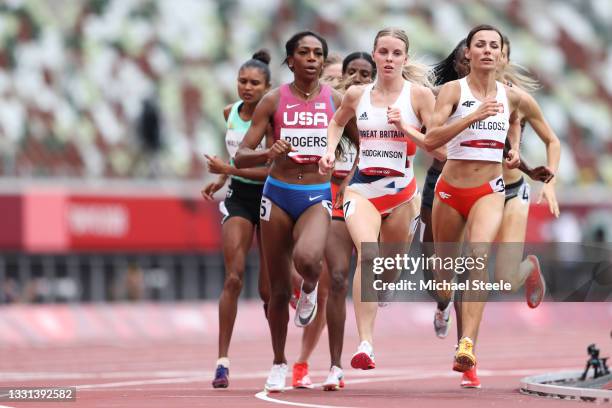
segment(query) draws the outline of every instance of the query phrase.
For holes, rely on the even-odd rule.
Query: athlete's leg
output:
[[[243,279],[246,257],[250,248],[253,236],[254,228],[253,224],[245,218],[235,216],[226,220],[222,227],[223,249],[225,268],[225,278],[223,290],[219,302],[219,329],[218,358],[227,357],[237,311],[237,304],[243,285]]]
[[[425,258],[430,258],[435,254],[434,243],[432,219],[432,209],[426,206],[422,205],[420,211],[420,216],[421,224],[420,222],[421,244],[422,252]],[[438,301],[437,292],[433,290],[429,290],[428,292],[433,299],[437,301],[437,309],[442,310],[446,308],[449,302]],[[430,281],[434,279],[433,270],[425,265],[423,268],[424,279]]]
[[[521,261],[523,254],[525,236],[529,210],[529,204],[517,196],[507,201],[504,207],[503,218],[497,237],[497,241],[501,244],[496,255],[495,275],[496,281],[503,280],[512,284],[512,291],[517,291],[524,283],[532,269],[532,263],[527,260]]]
[[[300,354],[297,360],[297,363],[304,363],[308,361],[313,352],[316,347],[327,322],[326,319],[326,306],[328,298],[329,279],[325,269],[325,265],[324,265],[320,276],[317,297],[317,311],[315,319],[308,326],[304,327],[302,338]]]
[[[260,258],[259,267],[258,289],[259,295],[264,304],[264,309],[267,311],[268,304],[270,297],[270,283],[267,269],[267,265],[264,258],[263,248],[262,244],[261,235],[261,228],[257,227],[256,232],[258,246],[258,250]],[[266,313],[267,318],[267,312]]]
[[[393,210],[389,216],[382,220],[379,240],[381,244],[380,255],[386,258],[395,258],[397,254],[402,255],[409,251],[413,236],[417,226],[420,207],[420,196],[416,196],[411,200],[401,205]],[[383,281],[390,282],[395,282],[399,278],[400,270],[389,270],[382,274]]]
[[[468,271],[470,280],[488,281],[488,261],[490,246],[497,235],[502,220],[504,199],[503,194],[493,193],[481,197],[472,207],[466,223],[466,254],[475,259],[480,259],[485,266],[481,268],[475,267]],[[461,305],[463,322],[462,337],[469,337],[475,344],[478,336],[478,331],[486,300],[487,292],[483,290],[467,290],[464,294],[464,300]]]
[[[328,330],[331,361],[332,366],[342,367],[341,362],[341,357],[343,346],[344,331],[346,316],[346,298],[348,290],[348,280],[350,263],[353,247],[353,243],[347,228],[345,222],[340,220],[332,220],[331,224],[330,233],[327,242],[325,259],[329,276],[329,293],[326,313]]]
[[[345,208],[346,225],[357,251],[357,263],[353,283],[353,300],[360,341],[366,341],[372,344],[373,335],[372,330],[378,307],[377,302],[373,300],[366,302],[362,301],[362,263],[372,264],[374,259],[378,254],[378,240],[381,222],[381,218],[379,213],[372,203],[361,195],[347,188],[344,198],[345,205],[350,202],[349,206]],[[367,253],[363,253],[362,243],[371,243],[365,247]],[[366,276],[364,280],[368,282],[372,281],[372,276]],[[368,275],[372,275],[372,271],[366,271]]]
[[[289,317],[288,305],[291,294],[291,255],[293,248],[293,219],[272,201],[268,221],[262,219],[260,220],[264,258],[267,266],[270,285],[270,299],[268,309],[268,321],[270,329],[274,358],[273,364],[282,364],[287,362],[285,355],[285,347],[287,332],[287,325]]]
[[[320,203],[311,206],[300,216],[295,225],[293,232],[293,237],[295,241],[295,245],[293,253],[293,261],[298,274],[303,278],[302,288],[305,293],[311,293],[315,288],[317,284],[321,273],[326,241],[328,233],[330,221],[330,215],[327,209]]]
[[[436,258],[445,259],[450,258],[455,259],[460,253],[465,224],[463,216],[454,208],[439,200],[436,195],[434,202],[432,213],[432,226],[435,246],[435,254]],[[440,267],[440,262],[434,262],[433,275],[438,282],[445,281],[450,282],[455,276],[455,270],[446,270]],[[443,302],[449,302],[452,298],[452,291],[441,290],[437,292],[438,299]]]

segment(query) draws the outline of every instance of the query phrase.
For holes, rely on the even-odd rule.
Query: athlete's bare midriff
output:
[[[502,167],[501,163],[488,161],[468,160],[460,160],[448,159],[445,164],[441,176],[450,184],[456,187],[463,188],[468,188],[477,187],[494,179],[502,174]]]
[[[298,164],[286,155],[283,155],[276,158],[273,163],[270,172],[270,176],[280,181],[292,184],[320,184],[330,181],[330,175],[320,175],[319,170],[318,163],[304,164]]]

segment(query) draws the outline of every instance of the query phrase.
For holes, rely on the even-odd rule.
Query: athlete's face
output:
[[[324,59],[323,47],[321,43],[316,37],[310,36],[305,36],[299,40],[298,44],[292,56],[287,57],[287,64],[292,68],[295,76],[310,80],[318,78],[321,76]]]
[[[462,78],[468,75],[470,70],[469,61],[465,58],[466,48],[464,47],[457,51],[455,56],[454,65],[454,69],[458,76]]]
[[[347,77],[354,76],[351,84],[358,85],[372,82],[374,72],[372,65],[366,60],[362,58],[358,58],[351,61],[347,66],[346,72],[344,76]]]
[[[503,69],[509,62],[508,53],[508,47],[506,46],[503,47],[498,67],[499,69]]]
[[[342,63],[332,63],[334,64],[327,65],[323,70],[322,76],[328,78],[336,79],[340,80],[342,77]]]
[[[373,55],[373,58],[376,64],[378,75],[384,77],[390,77],[401,76],[403,67],[407,61],[406,44],[400,39],[390,36],[383,36],[378,39]]]
[[[240,70],[238,76],[237,87],[239,98],[246,103],[257,103],[269,88],[269,84],[266,84],[266,78],[264,72],[255,67],[248,67]]]
[[[466,52],[466,56],[470,61],[470,69],[491,70],[495,70],[497,67],[501,58],[502,49],[501,48],[502,43],[500,35],[496,31],[490,30],[481,30],[474,35],[470,44]]]

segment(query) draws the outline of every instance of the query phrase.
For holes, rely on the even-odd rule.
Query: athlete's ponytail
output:
[[[505,35],[503,36],[504,44],[504,49],[506,52],[507,62],[503,68],[504,69],[498,70],[498,80],[502,81],[502,82],[517,86],[522,89],[528,92],[534,92],[541,88],[540,82],[524,67],[510,61],[510,56],[511,46],[509,38]]]
[[[263,72],[266,80],[266,85],[269,85],[271,80],[271,75],[269,67],[269,62],[271,61],[271,57],[269,51],[265,49],[261,49],[253,54],[252,58],[244,63],[240,68],[240,70],[247,68],[256,68]]]
[[[431,88],[433,87],[432,81],[429,70],[428,66],[422,63],[418,62],[413,62],[409,61],[402,69],[402,77],[409,82]]]

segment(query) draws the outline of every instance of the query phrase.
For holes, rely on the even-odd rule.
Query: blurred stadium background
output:
[[[289,71],[282,65],[284,43],[293,32],[310,27],[327,37],[331,51],[344,55],[357,50],[370,51],[375,33],[384,26],[399,26],[409,33],[412,57],[431,64],[446,55],[474,24],[485,22],[499,26],[513,40],[512,59],[535,73],[544,87],[536,96],[554,130],[562,140],[562,158],[557,187],[564,215],[555,221],[544,206],[533,204],[528,233],[529,241],[612,241],[612,9],[608,0],[515,0],[461,1],[421,0],[158,0],[2,0],[0,8],[0,303],[215,299],[224,282],[218,204],[202,202],[200,189],[212,176],[205,172],[203,153],[225,156],[223,106],[236,99],[235,80],[238,67],[256,50],[266,46],[273,54],[271,65],[274,86],[288,79]],[[531,129],[527,131],[523,154],[532,163],[545,164],[545,149]],[[253,255],[246,274],[245,297],[256,297],[257,257]],[[430,159],[419,152],[417,176],[421,181]]]

